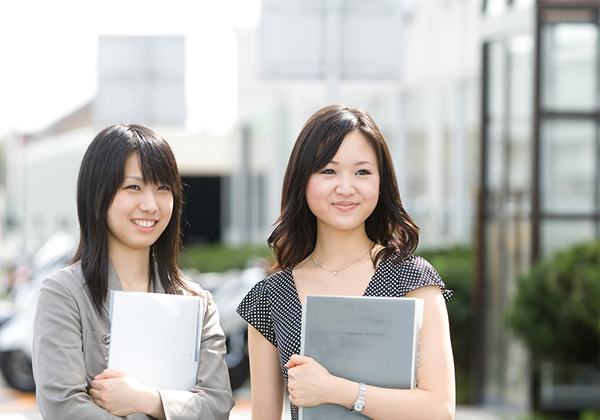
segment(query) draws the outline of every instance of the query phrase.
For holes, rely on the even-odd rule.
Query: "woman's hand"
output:
[[[285,365],[288,369],[288,375],[289,379],[288,384],[290,402],[295,405],[301,407],[305,407],[314,406],[334,401],[333,393],[336,389],[335,383],[337,378],[332,375],[321,365],[310,357],[297,355],[293,355]]]
[[[111,414],[117,416],[126,416],[135,413],[142,413],[149,414],[157,418],[165,418],[165,416],[160,395],[157,390],[143,385],[136,379],[121,372],[107,369],[95,377],[91,384],[91,388],[89,394],[97,405],[106,410]]]

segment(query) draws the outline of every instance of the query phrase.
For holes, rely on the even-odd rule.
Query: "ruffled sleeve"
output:
[[[429,262],[420,256],[414,256],[406,262],[409,267],[409,271],[413,271],[418,274],[414,275],[418,280],[415,285],[414,289],[425,286],[436,285],[440,287],[445,302],[451,302],[453,295],[453,291],[446,288],[444,283],[439,274]]]
[[[378,296],[382,296],[401,297],[412,291],[425,286],[439,286],[445,301],[448,302],[452,299],[453,292],[447,289],[439,274],[431,264],[422,257],[414,255],[404,259],[395,254],[392,254],[382,260],[374,276],[372,283],[367,290],[367,295]]]
[[[265,338],[275,346],[277,345],[274,330],[271,312],[271,307],[270,298],[268,290],[268,279],[264,279],[256,284],[247,294],[240,303],[237,309],[237,313],[246,321],[260,332]]]

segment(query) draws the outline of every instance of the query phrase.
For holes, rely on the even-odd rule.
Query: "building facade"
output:
[[[528,271],[534,261],[551,258],[553,254],[574,244],[600,239],[600,3],[596,0],[488,1],[483,3],[482,32],[482,81],[480,185],[476,244],[478,267],[475,295],[478,309],[474,392],[479,402],[550,409],[577,410],[597,400],[598,388],[580,388],[576,399],[564,394],[553,396],[552,383],[544,383],[538,375],[534,375],[526,353],[506,329],[502,321],[504,312],[515,294],[517,276]]]

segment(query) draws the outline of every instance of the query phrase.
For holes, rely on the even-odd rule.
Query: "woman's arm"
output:
[[[134,378],[121,372],[106,369],[92,381],[89,393],[96,404],[110,413],[116,416],[126,416],[135,413],[143,413],[159,420],[166,420],[166,416],[164,410],[160,394],[156,389],[142,385],[141,383]]]
[[[420,365],[417,372],[418,389],[410,390],[385,389],[368,385],[365,400],[365,407],[362,414],[375,420],[384,419],[427,420],[437,419],[442,420],[453,419],[455,408],[455,389],[454,368],[447,313],[444,299],[438,286],[426,286],[410,292],[407,297],[420,298],[424,299],[424,310],[423,325],[420,331]],[[301,406],[311,406],[327,403],[335,403],[350,409],[358,397],[359,384],[348,380],[330,375],[325,369],[311,358],[294,355],[288,364],[290,400],[293,404]]]
[[[285,383],[281,369],[277,348],[271,343],[258,331],[252,325],[248,325],[248,337],[250,364],[252,420],[281,420],[283,411],[285,392]]]
[[[86,365],[83,352],[84,342],[81,323],[80,303],[73,295],[71,290],[56,278],[51,277],[43,280],[38,296],[34,320],[33,367],[36,384],[36,399],[38,408],[45,420],[60,420],[75,418],[115,420],[119,419],[94,403],[86,388],[87,382]],[[63,272],[58,275],[69,276]],[[104,359],[99,351],[99,358]]]

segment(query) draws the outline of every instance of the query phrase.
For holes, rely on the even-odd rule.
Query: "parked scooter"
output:
[[[69,262],[73,251],[74,243],[71,236],[63,232],[59,232],[53,236],[46,242],[23,264],[17,266],[14,270],[20,274],[14,281],[10,294],[12,299],[9,303],[9,318],[0,327],[0,369],[7,383],[16,389],[26,392],[31,392],[35,390],[31,361],[33,334],[33,319],[38,290],[43,279]]]

